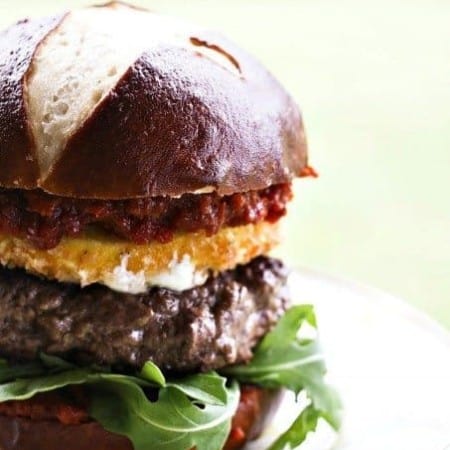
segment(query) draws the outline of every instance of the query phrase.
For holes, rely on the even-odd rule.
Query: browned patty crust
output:
[[[91,363],[119,368],[141,368],[146,361],[151,360],[164,370],[173,372],[204,371],[251,360],[253,347],[276,323],[287,307],[286,270],[281,261],[260,256],[247,264],[211,277],[202,286],[180,292],[162,288],[153,288],[148,293],[135,295],[116,292],[100,285],[93,285],[82,289],[77,285],[44,280],[18,270],[0,269],[0,357],[12,360],[35,360],[41,352],[62,357],[77,363]]]
[[[280,184],[258,191],[252,191],[224,196],[220,196],[216,193],[196,194],[186,194],[178,198],[162,197],[109,201],[66,198],[47,194],[40,190],[28,191],[24,190],[0,189],[0,233],[26,238],[35,246],[42,249],[55,248],[63,236],[76,236],[92,225],[103,228],[126,240],[139,244],[144,244],[154,241],[166,243],[172,239],[175,232],[193,232],[203,230],[209,235],[215,234],[223,227],[237,226],[264,221],[275,222],[286,213],[286,205],[292,197],[291,184]]]

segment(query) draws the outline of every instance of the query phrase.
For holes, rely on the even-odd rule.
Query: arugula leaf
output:
[[[306,388],[314,394],[321,386],[326,369],[323,356],[320,351],[317,341],[299,339],[297,334],[304,321],[310,321],[314,323],[310,306],[294,306],[281,318],[277,326],[264,338],[256,349],[252,360],[247,364],[229,367],[222,372],[234,376],[240,380],[255,383],[270,388],[286,387],[296,393]]]
[[[226,378],[219,377],[214,373],[198,374],[186,377],[174,383],[168,383],[168,386],[170,386],[181,391],[189,397],[209,404],[222,405],[226,405],[228,396],[225,387]]]
[[[329,398],[330,405],[331,410],[323,411],[319,409],[311,402],[300,414],[291,425],[288,430],[278,437],[276,441],[270,446],[269,450],[280,450],[295,449],[306,440],[308,433],[316,431],[317,425],[320,418],[324,419],[327,422],[338,432],[341,424],[341,416],[342,407],[340,399],[336,392],[328,386],[326,386],[327,393],[326,394]]]
[[[39,393],[51,391],[61,388],[68,385],[84,384],[88,381],[91,374],[88,371],[81,369],[63,372],[58,374],[44,375],[38,377],[18,379],[5,384],[0,384],[0,402],[4,402],[12,400],[25,400],[30,398]]]
[[[43,357],[47,364],[54,370],[57,366],[62,370],[58,373],[45,373],[45,366],[39,363],[14,367],[0,366],[0,378],[13,375],[37,375],[23,378],[18,378],[0,385],[0,402],[29,399],[38,393],[52,391],[66,386],[83,384],[89,387],[91,401],[90,415],[109,431],[129,437],[136,450],[146,450],[151,447],[163,450],[188,450],[194,447],[199,450],[222,449],[231,428],[231,420],[236,411],[239,400],[239,386],[235,381],[230,388],[226,386],[226,379],[214,373],[193,375],[167,384],[158,367],[151,363],[145,365],[140,377],[100,372],[90,369],[63,369],[69,367],[57,359]],[[143,391],[143,387],[161,386],[157,401],[150,401]]]
[[[316,320],[312,305],[303,305],[290,308],[272,331],[265,337],[257,348],[253,358],[248,364],[231,367],[222,372],[241,381],[275,389],[280,388],[286,388],[297,394],[304,390],[311,403],[296,420],[288,431],[274,445],[273,450],[282,448],[279,443],[291,444],[291,448],[295,448],[305,439],[308,432],[316,429],[317,420],[321,417],[329,423],[334,429],[338,430],[341,422],[341,403],[336,393],[324,380],[326,369],[323,356],[317,340],[311,340],[301,339],[298,335],[300,329],[306,323],[316,328]]]
[[[159,386],[163,387],[166,383],[165,377],[159,368],[152,362],[148,361],[141,370],[139,374],[140,377],[149,381],[155,382]]]
[[[295,449],[304,442],[309,432],[315,431],[320,417],[320,412],[311,405],[310,405],[304,409],[294,422],[289,429],[272,444],[269,450],[276,450]]]
[[[76,366],[58,357],[52,355],[44,354],[46,353],[41,353],[40,355],[40,359],[43,365],[49,368],[61,370],[67,370],[74,369],[77,367]]]
[[[18,378],[27,377],[33,377],[41,375],[47,372],[45,368],[42,364],[36,363],[28,363],[17,366],[11,366],[2,363],[0,366],[0,383],[8,382],[14,380]]]
[[[158,401],[149,402],[140,388],[132,383],[101,383],[92,393],[91,415],[109,431],[127,436],[132,442],[136,450],[145,450],[149,448],[155,448],[163,450],[188,450],[194,447],[198,450],[221,450],[231,429],[231,420],[237,408],[239,400],[239,388],[236,382],[229,388],[225,388],[225,380],[217,375],[209,375],[221,380],[218,393],[218,383],[210,383],[205,392],[199,395],[194,394],[197,388],[189,389],[189,382],[184,381],[180,388],[175,382],[159,390]],[[225,403],[221,405],[204,400],[211,398],[216,399],[225,396]],[[189,397],[185,394],[185,390],[189,391]]]
[[[268,350],[273,350],[286,347],[286,344],[296,340],[299,330],[304,323],[306,323],[315,328],[317,328],[317,323],[314,311],[314,307],[311,305],[298,305],[290,308],[279,321],[275,329],[271,332],[267,334],[258,347],[258,351],[262,353]]]
[[[136,377],[125,375],[101,373],[95,373],[88,369],[75,369],[53,374],[45,374],[40,376],[27,378],[20,378],[0,385],[0,402],[4,402],[12,400],[26,400],[39,393],[53,391],[69,385],[92,384],[106,382],[118,383],[125,382],[133,383],[137,386],[152,386],[149,382]]]

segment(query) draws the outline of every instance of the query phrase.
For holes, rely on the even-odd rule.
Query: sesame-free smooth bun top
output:
[[[119,3],[110,3],[103,6],[86,8],[49,18],[19,22],[0,34],[0,187],[30,189],[40,188],[54,195],[82,198],[117,199],[160,196],[178,196],[188,192],[202,193],[216,191],[221,195],[260,189],[289,181],[306,167],[306,142],[300,112],[291,98],[274,78],[252,57],[221,36],[172,18]]]

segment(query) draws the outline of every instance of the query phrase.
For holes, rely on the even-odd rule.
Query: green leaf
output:
[[[160,369],[152,362],[148,361],[144,366],[140,372],[139,376],[144,379],[157,384],[158,386],[163,387],[167,384],[164,376]]]
[[[289,429],[282,435],[270,446],[269,450],[279,450],[294,449],[303,443],[306,439],[308,433],[316,430],[319,418],[320,418],[320,412],[310,405],[303,410]]]
[[[315,431],[320,418],[321,418],[328,422],[331,426],[337,430],[340,426],[340,412],[342,407],[339,397],[335,391],[327,386],[328,391],[326,395],[330,397],[330,402],[332,414],[328,412],[317,409],[313,404],[309,404],[300,414],[287,431],[277,438],[277,440],[270,446],[269,450],[286,450],[294,449],[301,445],[306,439],[308,434]]]
[[[24,363],[12,366],[9,365],[6,360],[0,360],[0,383],[3,383],[24,378],[34,378],[43,375],[48,375],[59,372],[77,369],[76,366],[58,357],[41,353],[40,356],[40,361],[37,361],[29,363]]]
[[[55,369],[64,370],[69,370],[74,369],[77,367],[76,366],[58,357],[52,355],[44,354],[46,353],[41,353],[40,355],[40,359],[44,366]]]
[[[52,391],[68,385],[84,384],[88,381],[91,374],[87,371],[82,369],[74,370],[51,375],[44,375],[32,378],[24,378],[9,382],[10,383],[0,384],[0,402],[4,402],[12,400],[26,400],[38,393]]]
[[[0,383],[8,382],[14,380],[18,378],[29,377],[33,377],[41,375],[46,373],[46,369],[42,364],[38,363],[27,363],[22,365],[14,366],[10,366],[6,364],[0,364]]]
[[[209,404],[222,405],[226,405],[228,393],[225,385],[226,379],[212,372],[205,374],[198,374],[186,377],[174,383],[168,383],[168,386],[170,386],[181,391],[189,397],[196,400],[202,401]]]
[[[305,322],[316,323],[310,306],[295,306],[288,310],[278,324],[262,341],[255,351],[254,356],[249,363],[228,368],[222,372],[233,376],[242,381],[253,383],[271,388],[285,387],[297,393],[306,388],[314,396],[320,389],[323,383],[323,377],[326,370],[323,356],[317,341],[301,340],[298,336],[298,331]]]
[[[152,387],[165,381],[159,369],[153,364],[145,365],[142,378],[105,372],[98,372],[92,369],[77,369],[63,370],[58,373],[45,373],[45,365],[37,363],[32,365],[24,365],[13,367],[0,366],[0,375],[29,375],[35,369],[36,376],[15,379],[6,383],[0,384],[0,402],[15,400],[26,400],[39,393],[56,390],[66,386],[83,384],[89,387],[91,402],[90,415],[111,432],[128,436],[133,443],[136,450],[145,450],[152,448],[171,450],[188,450],[194,447],[198,450],[221,450],[231,429],[231,420],[236,411],[239,400],[239,388],[237,383],[233,383],[230,388],[226,386],[226,379],[214,373],[193,375],[179,380],[174,380],[158,390],[158,401],[150,401],[144,393],[143,387]],[[56,366],[62,369],[67,366],[56,359],[44,357],[48,370],[54,370]]]
[[[296,340],[298,332],[302,325],[306,323],[315,328],[317,327],[316,319],[313,306],[311,305],[297,305],[290,308],[286,313],[279,321],[275,329],[263,339],[258,348],[261,353],[269,349],[285,348],[287,342],[291,342]]]
[[[304,440],[308,431],[316,428],[309,426],[314,423],[313,417],[321,417],[325,420],[336,430],[340,428],[342,406],[338,395],[324,380],[326,369],[323,355],[317,340],[307,340],[299,338],[299,332],[303,325],[307,324],[316,327],[316,319],[311,305],[295,306],[288,310],[278,324],[262,341],[255,351],[253,359],[247,364],[230,367],[222,372],[227,375],[231,376],[242,382],[251,383],[270,388],[286,388],[297,394],[304,390],[311,403],[304,414],[299,416],[290,429],[285,435],[284,439],[288,439],[292,435],[300,436]],[[303,441],[296,443],[298,439],[291,442],[293,448]]]
[[[239,400],[239,389],[237,383],[226,389],[224,379],[216,375],[210,375],[224,381],[219,383],[211,383],[205,392],[199,395],[194,394],[199,388],[190,388],[191,384],[186,380],[179,384],[173,383],[159,390],[158,400],[154,402],[148,401],[140,387],[125,380],[120,383],[101,383],[92,392],[91,415],[109,431],[127,436],[133,443],[135,450],[145,450],[152,448],[163,450],[188,450],[194,447],[198,450],[221,450],[231,429],[231,420],[237,408]],[[226,397],[223,405],[218,405],[216,401],[212,403],[206,400],[221,398],[223,393],[216,392],[219,384]],[[185,390],[191,394],[186,396]],[[196,376],[192,376],[192,382]]]

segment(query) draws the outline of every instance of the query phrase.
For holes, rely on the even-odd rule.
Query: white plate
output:
[[[311,303],[315,305],[319,323],[321,341],[326,355],[329,371],[329,381],[337,387],[341,394],[345,407],[344,424],[340,436],[336,437],[325,424],[321,424],[318,434],[311,435],[301,450],[450,450],[450,335],[440,326],[399,299],[373,289],[337,279],[308,270],[303,270],[292,275],[292,296],[298,303]],[[265,436],[259,441],[250,446],[251,450],[264,450],[275,435],[279,435],[295,417],[297,407],[291,398],[287,398]]]

